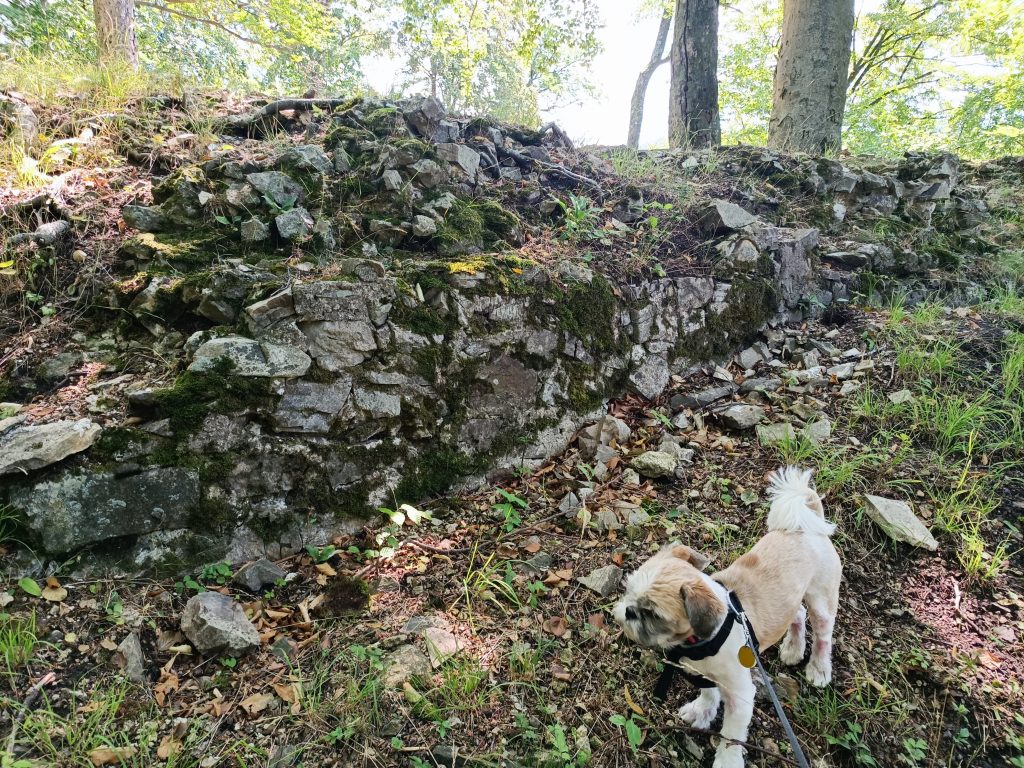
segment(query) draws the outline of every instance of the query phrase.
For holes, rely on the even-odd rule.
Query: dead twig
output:
[[[48,672],[28,690],[22,702],[21,708],[13,720],[11,731],[8,738],[5,753],[7,757],[13,759],[17,736],[19,729],[29,712],[33,709],[45,686],[56,682],[57,678],[56,673]]]

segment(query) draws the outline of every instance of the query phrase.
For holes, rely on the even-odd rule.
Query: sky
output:
[[[591,64],[591,78],[597,91],[579,104],[564,106],[542,113],[543,121],[554,120],[578,144],[624,145],[627,136],[629,108],[637,76],[649,61],[658,29],[657,15],[639,13],[643,0],[595,0],[603,23],[598,35],[604,48]],[[670,66],[666,64],[657,70],[648,87],[640,146],[663,146],[667,144],[668,101]],[[394,63],[379,59],[366,67],[366,74],[371,85],[381,92],[388,92],[397,80]],[[728,45],[730,15],[743,12],[743,0],[730,6],[722,6],[720,13],[720,50]],[[882,0],[856,0],[858,14],[878,7]]]

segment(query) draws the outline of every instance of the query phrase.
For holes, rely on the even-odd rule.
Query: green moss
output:
[[[395,491],[395,496],[399,503],[407,502],[412,503],[441,494],[449,489],[459,479],[480,470],[484,462],[482,457],[472,457],[451,448],[443,447],[438,449],[427,451],[409,462],[404,469],[403,476]]]
[[[357,483],[347,488],[336,490],[331,487],[326,477],[310,476],[307,481],[289,495],[289,506],[295,509],[306,509],[311,513],[325,518],[336,517],[351,517],[368,518],[376,511],[368,503],[369,489],[365,483]]]
[[[197,266],[208,265],[220,257],[239,254],[239,244],[221,234],[142,233],[132,237],[121,246],[125,253],[140,259],[156,261],[179,268],[189,268]]]
[[[555,306],[563,328],[579,338],[592,353],[607,354],[616,351],[616,343],[614,335],[614,326],[618,305],[611,284],[602,275],[595,273],[590,283],[573,285],[561,296],[556,298]]]
[[[266,379],[233,376],[234,363],[226,357],[216,361],[210,370],[201,372],[187,371],[180,375],[171,388],[154,393],[155,409],[158,418],[167,418],[172,430],[178,437],[194,433],[209,413],[231,413],[245,410],[256,404],[271,405],[275,398]]]
[[[441,245],[450,249],[456,246],[471,246],[492,248],[509,241],[514,231],[519,225],[519,220],[515,215],[492,200],[469,201],[457,200],[455,205],[450,208],[438,230],[437,237]]]
[[[217,533],[224,533],[234,529],[238,523],[238,518],[234,507],[225,500],[218,498],[213,498],[204,493],[198,505],[188,518],[188,529],[195,531]]]
[[[737,277],[733,282],[727,298],[728,306],[721,314],[707,313],[703,328],[679,339],[676,346],[677,354],[696,362],[724,356],[746,343],[754,340],[760,329],[777,311],[778,297],[774,286],[769,279],[761,277]]]
[[[397,325],[407,328],[417,334],[430,337],[435,336],[446,336],[457,327],[457,320],[454,313],[441,307],[436,307],[421,303],[411,307],[405,305],[402,301],[397,301],[390,314],[390,319]]]
[[[400,127],[404,127],[404,122],[396,107],[381,107],[366,114],[363,118],[363,122],[369,130],[378,136],[390,136],[398,131]]]

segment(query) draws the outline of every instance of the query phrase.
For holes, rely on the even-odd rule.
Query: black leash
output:
[[[666,663],[654,690],[655,699],[664,700],[676,671],[679,670],[690,683],[700,688],[716,687],[716,683],[702,676],[686,670],[679,662],[683,659],[699,660],[717,654],[731,633],[733,624],[738,621],[745,635],[746,645],[764,680],[771,701],[791,746],[798,765],[802,768],[811,768],[775,692],[771,679],[763,665],[759,653],[759,645],[738,597],[731,590],[728,595],[726,619],[712,637],[696,643],[676,645],[666,650]],[[741,648],[740,661],[747,668],[754,666],[744,662]]]

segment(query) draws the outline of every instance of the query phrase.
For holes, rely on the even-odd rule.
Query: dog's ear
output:
[[[696,579],[683,585],[680,591],[687,615],[695,635],[701,638],[706,638],[712,635],[724,616],[726,608],[720,599],[708,585],[701,579]]]
[[[685,545],[679,544],[671,547],[671,555],[688,562],[699,570],[704,570],[711,561],[711,558],[704,554]]]

